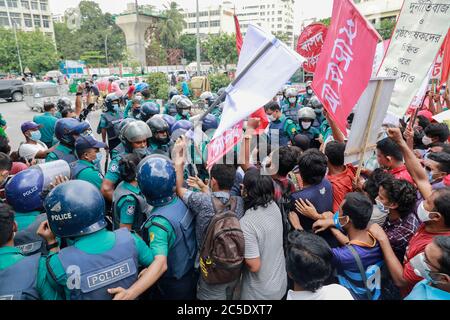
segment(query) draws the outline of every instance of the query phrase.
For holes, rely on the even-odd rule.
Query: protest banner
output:
[[[400,118],[404,115],[423,82],[446,35],[450,24],[450,0],[425,1],[411,0],[405,0],[387,52],[383,62],[377,75],[381,77],[391,76],[400,78],[396,84],[388,112]]]
[[[238,143],[242,140],[243,130],[243,123],[242,121],[236,125],[232,128],[225,131],[223,134],[216,138],[212,139],[208,145],[208,158],[207,167],[208,169],[217,162],[232,149]]]
[[[377,74],[382,62],[385,55],[390,42],[390,40],[386,40],[377,44],[374,60],[373,62],[372,77],[376,77],[376,73]]]
[[[333,7],[332,22],[318,62],[312,88],[324,106],[330,116],[335,121],[342,132],[346,132],[347,118],[365,89],[371,77],[374,57],[379,35],[369,22],[359,12],[352,1],[346,0],[339,1],[335,0]]]
[[[303,31],[299,37],[297,46],[296,51],[302,56],[307,59],[303,64],[303,67],[306,72],[313,73],[315,72],[316,67],[328,30],[328,29],[324,24],[320,23],[314,23],[307,26]]]
[[[392,78],[372,78],[366,89],[359,100],[356,107],[355,114],[349,138],[346,145],[345,158],[345,163],[358,163],[361,165],[371,154],[375,148],[377,140],[380,134],[383,122],[385,118],[396,80]]]
[[[447,34],[447,35],[443,45],[444,49],[443,56],[442,73],[441,77],[440,86],[442,86],[447,83],[450,79],[450,28]]]

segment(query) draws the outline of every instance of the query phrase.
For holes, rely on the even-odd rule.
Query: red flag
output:
[[[450,73],[450,28],[449,30],[443,44],[444,52],[444,57],[442,63],[442,72],[440,86],[444,85],[447,81],[449,79]]]
[[[332,22],[330,27],[318,61],[312,88],[330,115],[344,134],[346,133],[347,118],[367,86],[371,76],[377,43],[380,37],[376,31],[362,15],[350,0],[334,0]]]
[[[243,44],[243,38],[240,29],[239,21],[238,20],[237,15],[234,15],[235,28],[236,32],[236,46],[238,55],[239,55]]]
[[[297,46],[296,50],[299,54],[308,59],[303,64],[304,70],[310,73],[315,73],[316,65],[320,55],[328,30],[328,29],[324,24],[318,23],[314,23],[307,26],[299,37]]]
[[[263,133],[269,124],[269,119],[268,121],[267,115],[264,108],[260,108],[255,112],[252,114],[251,114],[249,118],[259,118],[260,120],[260,124],[258,128],[255,131],[256,134],[259,135]]]
[[[208,169],[218,161],[232,149],[233,149],[235,145],[241,141],[243,133],[243,123],[242,121],[235,126],[227,130],[220,136],[210,141],[208,145],[208,156],[207,167]]]

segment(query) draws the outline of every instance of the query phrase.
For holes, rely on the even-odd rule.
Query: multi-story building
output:
[[[360,11],[371,23],[377,27],[379,26],[382,20],[387,19],[397,19],[403,4],[403,0],[354,0],[355,3]]]
[[[199,8],[199,27],[201,35],[215,34],[228,33],[228,34],[235,33],[234,17],[234,7],[231,2],[225,1],[220,5],[203,7]],[[185,9],[183,15],[185,22],[185,27],[183,31],[184,34],[196,34],[197,30],[196,10],[189,10]]]
[[[53,16],[52,14],[52,19],[54,23],[64,23],[65,21],[65,14],[54,14]]]
[[[19,29],[26,31],[32,31],[39,30],[54,39],[54,31],[52,18],[52,14],[49,7],[49,0],[0,0],[0,27],[12,28],[14,24],[18,30]]]
[[[288,45],[293,46],[294,42],[294,0],[246,0],[236,8],[237,16],[238,16],[242,33],[245,34],[249,24],[252,24],[260,26],[274,34],[285,34],[288,38]]]

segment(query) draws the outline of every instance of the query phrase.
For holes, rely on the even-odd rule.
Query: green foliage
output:
[[[27,67],[34,73],[41,73],[56,69],[58,67],[58,63],[56,52],[52,38],[39,31],[31,32],[23,32],[18,30],[17,35],[23,68]],[[16,48],[16,44],[13,31],[2,28],[0,28],[0,71],[7,72],[14,71],[20,74],[20,66]]]
[[[319,23],[321,23],[327,26],[328,27],[330,26],[331,22],[331,17],[327,18],[319,20]]]
[[[157,26],[157,35],[163,47],[167,49],[172,48],[178,48],[178,40],[183,29],[184,24],[184,20],[177,3],[175,2],[170,2],[167,6],[165,5],[165,9],[162,14],[165,19],[160,20]]]
[[[166,50],[162,47],[156,38],[152,39],[150,45],[147,49],[146,52],[146,56],[148,65],[156,66],[159,65],[165,65],[167,61],[167,54]]]
[[[213,92],[217,92],[220,88],[225,87],[227,87],[230,83],[231,82],[228,76],[222,73],[217,73],[213,74],[207,75],[211,85],[211,89]]]
[[[167,99],[168,92],[169,88],[167,77],[165,73],[161,72],[156,72],[150,74],[147,79],[147,83],[149,84],[152,97],[156,99]]]
[[[222,67],[222,66],[226,69],[227,64],[233,64],[237,63],[238,57],[236,47],[236,39],[234,34],[221,34],[217,35],[209,35],[204,45],[206,56],[213,66],[218,67]]]
[[[188,61],[186,62],[189,63],[196,60],[196,35],[185,34],[180,36],[178,43],[178,48],[183,50],[184,54],[184,58]]]
[[[91,51],[97,51],[105,53],[105,38],[108,51],[108,61],[111,63],[117,63],[122,61],[126,56],[126,49],[125,36],[119,27],[115,24],[113,15],[106,13],[104,14],[96,2],[83,0],[79,2],[79,7],[81,14],[81,25],[79,29],[73,30],[69,29],[66,23],[54,23],[55,35],[58,52],[59,55],[66,59],[78,60],[83,53]],[[106,57],[103,61],[99,61],[102,65],[106,65]]]
[[[376,28],[379,33],[384,40],[390,39],[393,31],[395,27],[396,23],[396,19],[394,18],[391,18],[387,19],[382,19],[379,26]]]
[[[90,65],[96,65],[100,64],[101,61],[105,59],[105,56],[100,53],[102,52],[98,51],[87,51],[80,56],[80,59],[86,61],[87,64]]]
[[[282,41],[286,44],[288,44],[290,39],[289,40],[289,36],[288,34],[284,32],[279,31],[274,34],[278,40]]]

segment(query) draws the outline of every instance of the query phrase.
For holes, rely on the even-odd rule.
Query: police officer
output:
[[[316,114],[312,108],[308,107],[303,107],[298,114],[298,118],[299,124],[297,128],[298,133],[305,135],[309,137],[311,142],[310,146],[313,148],[319,148],[321,143],[317,140],[320,135],[320,130],[312,126],[316,118]]]
[[[298,113],[301,108],[301,103],[299,103],[298,92],[296,88],[291,88],[287,89],[285,94],[288,102],[281,106],[282,112],[287,118],[292,120],[297,126],[298,124]]]
[[[176,120],[188,120],[190,119],[190,115],[191,109],[193,105],[190,99],[186,97],[180,99],[177,103],[176,107],[177,111],[177,115],[175,117]]]
[[[153,102],[146,102],[142,104],[140,114],[140,120],[146,122],[154,116],[160,113],[160,106],[157,104]]]
[[[214,132],[218,127],[218,122],[215,116],[211,114],[209,114],[203,119],[202,126],[202,131],[206,133],[208,135],[211,139]]]
[[[207,107],[211,106],[215,99],[215,98],[211,92],[207,91],[206,91],[202,93],[199,98],[202,102],[205,107]]]
[[[303,96],[303,98],[302,105],[307,107],[313,97],[314,95],[314,93],[311,87],[312,81],[308,81],[306,84],[306,92]]]
[[[0,300],[58,300],[61,298],[56,290],[50,284],[47,278],[46,262],[46,258],[39,253],[28,256],[25,255],[19,248],[15,247],[15,239],[14,235],[19,231],[15,219],[14,212],[10,206],[6,204],[0,204]]]
[[[71,180],[83,180],[91,183],[100,190],[102,184],[103,176],[100,171],[100,164],[102,157],[101,148],[107,148],[106,144],[96,140],[91,136],[83,136],[76,139],[75,146],[76,154],[79,160],[75,161],[70,164],[71,172]]]
[[[113,223],[114,229],[118,229],[124,227],[137,233],[142,237],[141,230],[142,225],[147,219],[146,215],[150,210],[145,198],[139,188],[137,180],[137,167],[141,159],[142,158],[135,154],[128,154],[123,156],[119,162],[119,167],[120,177],[122,181],[115,190],[113,196]]]
[[[170,158],[169,149],[170,133],[170,129],[168,124],[163,118],[159,116],[156,116],[147,121],[147,123],[152,133],[152,137],[150,139],[150,144],[148,147],[150,154],[156,153],[165,155]]]
[[[49,162],[59,160],[59,159],[64,160],[69,163],[76,161],[77,159],[74,153],[74,148],[75,140],[81,135],[85,135],[89,134],[91,129],[89,123],[85,122],[80,122],[79,120],[71,118],[65,118],[57,121],[55,127],[55,135],[59,142],[59,143],[53,152],[49,153],[46,158],[46,162]]]
[[[278,131],[279,141],[279,146],[287,146],[293,139],[297,133],[297,128],[294,122],[283,114],[279,105],[277,102],[271,102],[265,106],[268,117],[270,121],[269,132],[268,136],[270,140],[274,139],[273,135],[274,131]],[[271,142],[274,143],[274,141]]]
[[[55,114],[55,117],[59,119],[63,118],[61,114],[63,110],[72,108],[72,104],[70,99],[66,97],[61,97],[63,98],[59,98],[57,102],[57,109],[58,109]]]
[[[176,130],[181,129],[183,129],[187,131],[191,130],[193,127],[193,123],[187,120],[178,120],[171,128],[171,136]]]
[[[126,143],[123,138],[122,132],[124,127],[129,123],[136,121],[136,119],[130,118],[125,118],[127,119],[123,119],[119,125],[119,138],[121,142],[118,146],[117,146],[110,152],[111,158],[112,159],[113,159],[120,154],[125,153],[125,143]]]
[[[141,116],[141,105],[142,97],[140,96],[136,96],[136,97],[130,100],[129,100],[128,104],[131,103],[131,108],[127,111],[129,112],[124,113],[124,118],[134,118],[132,119],[140,120]]]
[[[120,109],[120,101],[121,97],[117,96],[115,93],[108,94],[104,102],[106,110],[101,114],[100,121],[97,130],[98,135],[101,133],[103,142],[106,143],[106,138],[108,138],[108,146],[110,150],[114,149],[120,142],[119,137],[119,125],[121,121],[124,117],[122,112]]]
[[[164,107],[164,112],[162,113],[169,115],[174,116],[177,114],[176,105],[176,99],[173,101],[172,102],[173,97],[178,96],[179,98],[179,94],[177,89],[174,88],[169,91],[169,97],[168,102]]]
[[[107,224],[104,217],[105,202],[101,194],[92,184],[85,181],[74,180],[56,186],[48,195],[43,203],[47,214],[48,222],[44,222],[41,235],[48,242],[54,242],[56,237],[66,240],[68,246],[48,258],[47,264],[48,276],[55,286],[64,293],[64,298],[68,300],[111,300],[114,296],[107,289],[114,287],[130,288],[137,279],[139,266],[148,267],[153,261],[153,255],[142,239],[125,228],[112,232],[105,229]]]
[[[167,123],[169,126],[169,131],[171,131],[172,126],[178,121],[172,116],[167,114],[163,114],[162,117]]]
[[[319,99],[315,96],[312,96],[309,101],[308,105],[307,106],[313,109],[316,115],[316,118],[312,126],[320,130],[322,123],[326,120],[323,114],[323,106]]]
[[[167,270],[157,283],[156,298],[179,300],[190,300],[195,299],[195,291],[197,280],[194,270],[194,261],[196,256],[195,221],[194,216],[181,200],[175,194],[176,175],[174,167],[169,158],[159,155],[151,155],[141,161],[138,170],[138,184],[148,203],[154,207],[151,212],[148,220],[145,224],[145,231],[148,236],[150,248],[155,255],[163,258],[164,264],[161,268],[167,266]]]
[[[143,99],[142,95],[142,91],[147,90],[149,87],[150,86],[146,83],[141,82],[141,83],[136,84],[133,94],[135,98],[140,98],[142,104],[142,99]],[[132,107],[132,103],[130,99],[127,103],[127,104],[124,111],[124,117],[126,118],[130,116],[129,113]]]
[[[121,131],[121,138],[125,151],[115,156],[110,162],[109,167],[102,184],[101,191],[106,200],[110,202],[112,201],[114,187],[120,180],[119,165],[120,158],[126,154],[131,153],[135,153],[144,158],[148,153],[149,138],[152,136],[151,130],[145,122],[137,120],[138,121],[133,121],[125,125]]]

